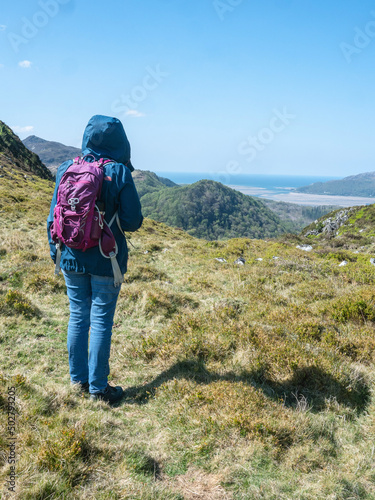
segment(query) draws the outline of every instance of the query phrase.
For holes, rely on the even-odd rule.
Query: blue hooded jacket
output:
[[[117,119],[100,115],[96,115],[90,119],[83,136],[82,155],[92,154],[95,159],[108,158],[115,161],[104,166],[104,179],[100,199],[105,205],[105,219],[108,224],[117,210],[122,231],[135,231],[140,228],[143,218],[141,211],[141,206],[131,173],[134,169],[130,161],[130,145],[121,122]],[[71,249],[62,244],[61,269],[68,271],[82,272],[102,276],[114,276],[110,260],[103,257],[98,246],[84,251]],[[62,177],[68,167],[74,162],[70,160],[63,163],[58,169],[56,176],[56,184],[47,221],[47,230],[50,247],[51,257],[55,263],[56,257],[56,249],[50,234],[50,228],[53,221],[53,214],[57,201],[57,191]],[[118,250],[117,260],[123,274],[127,269],[128,251],[125,237],[115,222],[110,226],[117,242]]]

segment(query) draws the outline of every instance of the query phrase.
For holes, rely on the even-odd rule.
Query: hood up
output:
[[[122,123],[116,118],[99,115],[95,115],[90,120],[85,130],[82,145],[82,155],[92,154],[97,159],[102,157],[112,159],[127,166],[131,171],[135,170],[130,161],[131,153],[130,145],[123,127]]]

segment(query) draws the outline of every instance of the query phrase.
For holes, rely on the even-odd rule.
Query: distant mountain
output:
[[[133,177],[137,190],[139,197],[142,198],[145,194],[154,192],[167,187],[176,187],[177,185],[172,181],[166,178],[160,177],[154,173],[149,171],[135,170],[133,173]]]
[[[52,180],[51,172],[48,169],[41,161],[37,154],[33,153],[26,147],[15,133],[4,123],[0,120],[0,175],[5,176],[11,176],[12,172],[17,173],[30,174],[34,174],[44,179]]]
[[[263,202],[234,190],[218,182],[207,180],[202,180],[190,185],[160,189],[148,194],[144,194],[142,198],[142,209],[145,216],[174,227],[180,227],[193,236],[210,240],[237,237],[261,238],[275,236],[287,232],[287,228],[278,215],[267,208]]]
[[[55,175],[58,167],[67,160],[72,159],[81,154],[81,149],[65,145],[61,143],[52,141],[48,141],[33,135],[26,138],[23,142],[26,147],[31,151],[37,154],[50,171]]]
[[[304,186],[296,189],[297,192],[324,195],[350,196],[375,197],[375,172],[369,172],[356,175],[349,176],[342,179],[323,182],[314,183],[308,186]]]

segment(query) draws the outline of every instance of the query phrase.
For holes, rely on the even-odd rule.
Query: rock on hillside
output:
[[[317,236],[321,234],[330,238],[339,235],[339,229],[349,220],[351,212],[353,211],[353,207],[348,209],[337,210],[332,213],[327,215],[316,221],[310,226],[304,236]]]
[[[54,176],[58,168],[61,164],[67,160],[72,159],[81,154],[81,149],[65,145],[61,143],[52,141],[48,141],[34,135],[26,138],[23,142],[26,147],[31,151],[37,154]]]
[[[35,174],[43,179],[52,180],[52,176],[47,167],[43,164],[38,155],[30,151],[22,142],[16,134],[4,123],[0,120],[0,176],[8,175],[7,172],[14,171],[20,171],[26,174]]]

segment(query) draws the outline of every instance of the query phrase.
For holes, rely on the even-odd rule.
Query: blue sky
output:
[[[86,123],[93,114],[116,116],[122,120],[132,146],[132,160],[136,168],[155,171],[189,171],[238,174],[286,174],[343,176],[375,170],[374,134],[375,104],[375,1],[330,0],[101,0],[18,0],[3,4],[0,15],[0,117],[23,138],[32,134],[79,147]]]

